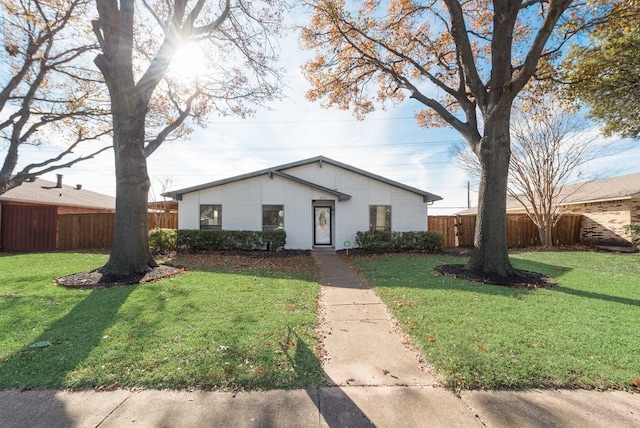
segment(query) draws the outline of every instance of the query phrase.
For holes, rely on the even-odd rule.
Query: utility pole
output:
[[[470,181],[468,181],[467,186],[467,208],[469,209],[471,206],[470,187]]]

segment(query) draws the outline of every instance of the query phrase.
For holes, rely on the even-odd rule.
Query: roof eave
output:
[[[326,163],[367,177],[422,196],[425,203],[443,200],[440,196],[406,185],[349,165],[334,160],[323,156],[317,156],[302,160],[233,177],[203,184],[162,194],[164,196],[170,197],[178,201],[182,200],[182,196],[185,194],[242,180],[257,177],[266,174],[272,175],[276,172],[282,173],[282,171],[319,162],[321,168]],[[351,196],[323,187],[307,181],[306,185],[316,186],[337,195],[339,200],[346,200],[351,198]],[[294,177],[287,174],[288,177]]]

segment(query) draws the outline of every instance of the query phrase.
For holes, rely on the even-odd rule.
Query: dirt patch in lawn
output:
[[[436,266],[434,270],[443,275],[475,282],[516,288],[535,289],[555,286],[557,283],[553,278],[547,275],[524,270],[515,270],[513,275],[506,277],[475,271],[466,270],[464,265],[454,264]]]
[[[221,271],[264,272],[282,273],[287,272],[303,273],[311,278],[318,278],[318,272],[310,251],[294,250],[278,251],[211,251],[180,253],[171,259],[171,264],[179,266],[186,266],[187,270],[195,270],[199,269]]]

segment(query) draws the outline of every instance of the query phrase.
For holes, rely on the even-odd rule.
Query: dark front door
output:
[[[314,246],[323,245],[332,246],[332,218],[331,214],[332,210],[330,206],[314,206]]]

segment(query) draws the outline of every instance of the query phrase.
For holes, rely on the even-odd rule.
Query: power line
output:
[[[317,123],[345,122],[350,123],[364,123],[365,120],[359,120],[354,118],[352,119],[322,119],[300,120],[283,120],[253,121],[249,120],[245,121],[223,122],[214,122],[215,125],[258,125],[281,124],[294,124]],[[405,120],[416,120],[416,118],[412,116],[408,116],[404,117],[382,117],[384,118],[367,117],[366,121],[384,121]]]
[[[324,149],[340,149],[369,148],[392,147],[412,147],[428,145],[446,145],[464,142],[464,140],[440,140],[436,141],[405,142],[401,143],[386,143],[370,144],[354,145],[347,147],[343,145],[301,146],[292,145],[290,146],[276,146],[266,147],[262,146],[254,147],[245,147],[225,148],[223,152],[236,151],[289,151],[295,149]],[[180,150],[201,150],[209,148],[211,147],[208,145],[197,145],[186,143],[180,146]],[[176,147],[174,143],[173,147]]]

